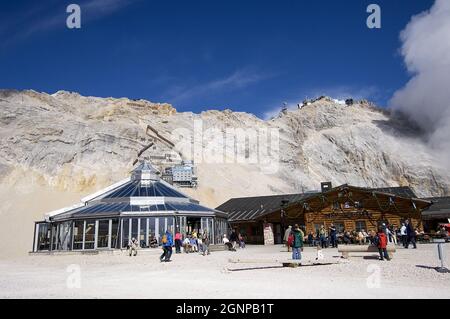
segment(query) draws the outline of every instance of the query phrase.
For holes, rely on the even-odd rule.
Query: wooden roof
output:
[[[215,209],[229,213],[229,222],[235,222],[240,221],[245,222],[257,220],[267,215],[281,210],[282,206],[282,201],[288,201],[284,208],[289,209],[295,207],[301,207],[307,203],[309,210],[318,211],[324,207],[331,204],[340,193],[344,196],[351,197],[353,193],[358,193],[358,200],[364,199],[364,209],[373,209],[384,210],[382,208],[401,211],[410,211],[414,204],[419,209],[424,209],[430,206],[432,202],[422,199],[418,199],[412,190],[408,187],[368,188],[356,187],[345,184],[323,192],[318,192],[297,194],[234,198],[229,200]]]
[[[422,212],[422,215],[424,219],[440,218],[450,218],[450,196],[446,196],[448,197],[434,197],[424,198],[424,199],[432,202],[432,206],[430,207],[426,210]]]

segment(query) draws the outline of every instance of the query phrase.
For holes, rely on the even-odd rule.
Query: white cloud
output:
[[[0,31],[0,37],[3,40],[1,44],[4,49],[7,46],[27,39],[38,34],[52,31],[58,28],[65,28],[68,14],[65,10],[60,10],[61,6],[50,4],[46,5],[41,3],[37,6],[34,6],[24,11],[19,12],[2,24]],[[81,15],[82,27],[88,22],[102,18],[115,12],[138,0],[87,0],[78,2],[81,8]],[[15,21],[21,21],[20,25]]]
[[[244,88],[252,84],[266,79],[270,77],[270,75],[264,74],[250,68],[243,68],[223,78],[216,79],[209,82],[197,84],[190,87],[180,86],[173,86],[168,93],[167,91],[165,95],[169,95],[169,101],[173,104],[179,104],[191,100],[191,99],[209,95],[216,93],[222,93]]]
[[[390,101],[390,105],[393,109],[402,111],[420,126],[427,134],[428,140],[430,145],[446,151],[447,164],[450,163],[450,65],[450,0],[436,0],[431,9],[413,17],[401,34],[402,45],[401,50],[406,66],[412,77],[406,85],[395,93]]]

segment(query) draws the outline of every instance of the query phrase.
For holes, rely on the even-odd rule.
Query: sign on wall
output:
[[[267,224],[264,224],[264,245],[274,245],[274,239],[273,228],[273,224],[269,223],[265,223]]]

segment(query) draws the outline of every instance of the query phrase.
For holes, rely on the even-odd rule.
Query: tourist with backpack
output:
[[[293,251],[292,255],[292,259],[295,260],[301,260],[301,251],[303,248],[303,239],[304,235],[297,224],[294,227],[293,234],[292,251]]]
[[[160,257],[160,261],[163,262],[168,262],[172,261],[170,260],[172,253],[173,239],[171,233],[167,230],[165,234],[162,237],[161,241],[162,245],[163,253]]]
[[[380,228],[379,226],[377,235],[374,238],[374,243],[378,248],[378,249],[380,256],[380,260],[384,260],[384,258],[389,261],[391,259],[390,258],[387,251],[387,244],[388,240],[385,231],[381,226]]]

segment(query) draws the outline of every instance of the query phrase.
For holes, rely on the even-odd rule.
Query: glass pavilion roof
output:
[[[188,198],[184,194],[164,184],[160,181],[155,181],[147,185],[142,185],[139,180],[135,180],[127,183],[123,186],[102,198],[109,198],[132,197],[159,197],[157,196],[169,197]]]
[[[156,170],[149,164],[144,162],[133,171],[131,179],[115,189],[105,191],[85,202],[85,205],[77,208],[67,210],[52,216],[56,220],[63,220],[69,218],[84,218],[102,216],[118,216],[124,213],[129,214],[169,212],[216,213],[220,213],[219,211],[200,205],[194,200],[183,194],[168,184],[160,180]],[[134,197],[142,198],[138,204],[130,198]],[[156,201],[150,197],[159,197]]]

